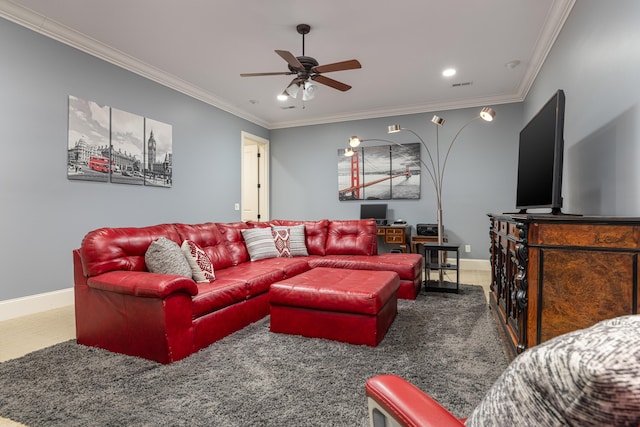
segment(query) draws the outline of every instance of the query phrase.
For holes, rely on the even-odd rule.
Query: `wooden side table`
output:
[[[377,226],[377,235],[387,244],[398,245],[402,251],[406,253],[408,249],[409,235],[410,225],[394,225],[390,226]]]

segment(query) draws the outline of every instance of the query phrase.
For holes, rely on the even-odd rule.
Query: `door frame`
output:
[[[259,207],[260,221],[269,221],[270,217],[270,167],[269,140],[252,134],[245,131],[241,131],[241,186],[240,209],[241,221],[243,209],[242,202],[244,200],[245,184],[246,186],[244,168],[245,163],[244,154],[244,147],[250,145],[257,145],[261,154],[261,159],[260,166],[264,169],[259,175],[264,177],[264,182],[260,182],[260,188],[262,196]]]

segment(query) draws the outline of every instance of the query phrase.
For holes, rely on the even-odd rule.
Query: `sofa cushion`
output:
[[[248,229],[241,230],[245,243],[251,261],[255,261],[268,258],[278,257],[279,255],[271,228],[254,228]]]
[[[377,252],[377,227],[374,219],[368,220],[335,220],[329,222],[326,246],[326,255],[375,255]]]
[[[155,273],[179,275],[192,278],[192,270],[183,253],[177,243],[164,237],[161,237],[150,244],[145,254],[145,262],[149,271]]]
[[[287,230],[289,237],[288,241],[288,245],[290,256],[308,256],[309,254],[306,246],[305,239],[305,225],[287,226],[277,226],[273,225],[272,228],[274,232],[278,232],[283,230]],[[278,238],[275,235],[274,238]]]
[[[210,222],[199,224],[174,224],[182,243],[185,240],[191,240],[201,247],[210,259],[214,269],[222,269],[233,265],[233,259],[226,245],[223,237],[215,223]]]
[[[289,226],[304,225],[305,229],[305,243],[309,255],[325,255],[326,251],[325,247],[326,245],[329,221],[325,219],[317,221],[305,221],[283,220],[274,220],[269,223],[274,226]]]
[[[271,284],[284,279],[284,271],[268,263],[272,259],[264,259],[266,260],[255,262],[248,262],[217,272],[217,279],[232,279],[244,282],[245,286],[245,294],[247,299],[268,291]],[[271,258],[274,259],[288,259],[286,258]]]
[[[210,259],[203,249],[193,241],[187,239],[181,244],[181,249],[191,269],[194,281],[198,283],[211,282],[215,280],[214,268]]]
[[[505,425],[530,425],[533,419],[537,425],[566,425],[587,426],[636,425],[640,424],[640,315],[630,315],[599,322],[591,327],[562,335],[527,350],[516,358],[502,374],[466,422],[468,426]]]
[[[400,279],[407,280],[413,280],[422,273],[423,265],[423,257],[419,254],[406,254],[387,253],[372,256],[366,255],[329,255],[322,257],[315,257],[307,260],[312,268],[324,267],[357,270],[392,271],[398,273]]]
[[[150,244],[162,236],[179,244],[183,241],[172,224],[162,224],[148,227],[101,228],[87,233],[83,239],[80,250],[82,260],[83,272],[89,277],[112,271],[122,270],[127,271],[146,271],[145,254]]]
[[[216,223],[217,226],[222,236],[226,246],[231,256],[232,261],[232,265],[237,265],[248,261],[249,257],[241,231],[250,228],[250,226],[243,222],[236,222],[234,223]]]
[[[233,279],[222,279],[218,278],[217,281],[198,284],[198,294],[192,298],[192,313],[194,319],[201,316],[245,300],[247,293],[245,281]]]

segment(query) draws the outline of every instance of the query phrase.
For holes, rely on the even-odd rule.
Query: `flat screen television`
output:
[[[375,219],[378,225],[386,225],[387,215],[387,204],[361,204],[360,211],[360,219],[367,219],[371,218]]]
[[[522,213],[526,213],[527,209],[536,208],[550,208],[552,214],[560,214],[562,206],[562,184],[564,143],[563,136],[565,101],[565,96],[563,90],[558,90],[520,132],[517,183],[516,207]]]

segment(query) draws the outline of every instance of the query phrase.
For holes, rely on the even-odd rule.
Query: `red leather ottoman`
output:
[[[397,312],[397,294],[400,280],[397,273],[386,271],[353,270],[318,267],[288,279],[272,284],[270,288],[270,330],[274,332],[292,334],[315,338],[322,338],[354,344],[376,346],[382,341]]]

